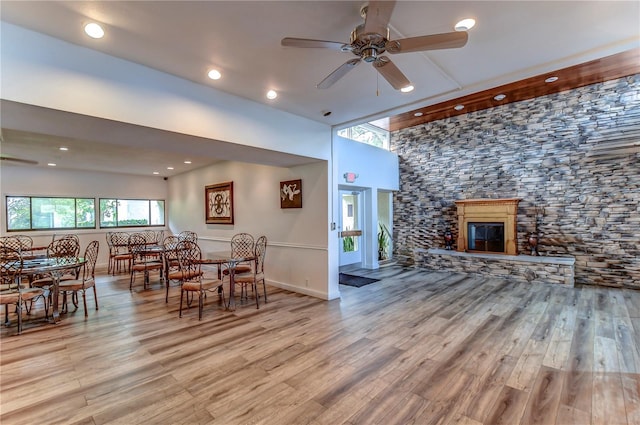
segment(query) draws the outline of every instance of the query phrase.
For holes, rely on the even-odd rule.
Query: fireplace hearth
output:
[[[513,255],[517,255],[517,235],[516,231],[517,217],[517,208],[520,198],[507,198],[505,199],[473,199],[456,201],[458,220],[458,229],[457,250],[463,252],[483,252]]]

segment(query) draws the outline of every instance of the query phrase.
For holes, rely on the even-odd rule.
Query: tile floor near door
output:
[[[101,273],[98,281],[99,311],[90,307],[87,320],[82,310],[65,314],[58,325],[43,324],[40,304],[20,336],[15,336],[15,327],[1,329],[0,360],[0,424],[62,423],[67,424],[411,424],[640,424],[640,291],[589,287],[568,288],[557,285],[531,285],[485,277],[394,267],[359,272],[381,280],[361,288],[341,286],[342,299],[326,301],[269,287],[269,303],[256,308],[251,299],[231,313],[213,296],[206,299],[203,321],[197,321],[197,307],[178,318],[179,290],[174,287],[166,304],[164,288],[153,279],[149,290],[139,285],[129,292],[127,275],[112,277]]]

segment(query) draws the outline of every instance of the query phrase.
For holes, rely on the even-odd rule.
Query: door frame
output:
[[[339,266],[343,266],[358,263],[362,264],[364,251],[366,246],[365,242],[366,234],[364,227],[364,191],[356,188],[351,188],[347,189],[341,189],[338,191],[339,205],[339,239]],[[358,229],[349,229],[352,230],[359,230],[362,232],[361,236],[352,236],[357,238],[357,251],[346,253],[343,250],[343,239],[342,234],[344,223],[343,195],[357,195],[357,204],[354,210],[354,215],[357,216]]]

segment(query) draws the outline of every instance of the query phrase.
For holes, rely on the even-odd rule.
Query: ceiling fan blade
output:
[[[379,56],[373,64],[376,69],[391,85],[394,89],[399,90],[406,87],[411,85],[411,83],[395,64],[386,56]]]
[[[443,49],[456,48],[462,47],[467,43],[468,37],[467,32],[462,31],[458,32],[454,32],[414,37],[389,41],[385,45],[386,51],[393,54],[398,53],[415,52],[419,51]]]
[[[375,33],[384,35],[387,34],[387,27],[396,2],[394,1],[369,1],[366,12],[366,16],[364,28],[364,33]]]
[[[361,59],[351,59],[343,64],[335,70],[319,83],[315,86],[320,89],[325,89],[330,87],[337,81],[348,73],[353,68],[360,63]]]
[[[0,155],[0,160],[26,164],[33,165],[37,165],[38,163],[37,161],[19,158],[11,157],[4,155]]]
[[[313,48],[327,48],[335,50],[341,50],[345,44],[343,43],[331,41],[308,39],[287,37],[281,40],[281,45],[288,47]]]

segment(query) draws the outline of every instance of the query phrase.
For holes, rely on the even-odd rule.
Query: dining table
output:
[[[60,314],[58,305],[59,285],[61,277],[64,275],[65,271],[78,269],[86,263],[86,259],[82,257],[42,257],[38,258],[31,258],[23,259],[23,265],[21,275],[29,277],[46,274],[52,277],[52,285],[49,289],[51,296],[51,302],[53,310],[52,315],[52,322],[57,323],[60,319]]]
[[[222,267],[226,266],[229,272],[229,302],[227,305],[227,309],[231,310],[235,310],[235,284],[234,279],[236,266],[241,263],[255,260],[255,256],[241,256],[232,254],[230,251],[216,251],[205,253],[204,257],[201,261],[201,264],[206,265],[218,265],[218,279],[222,281]]]

